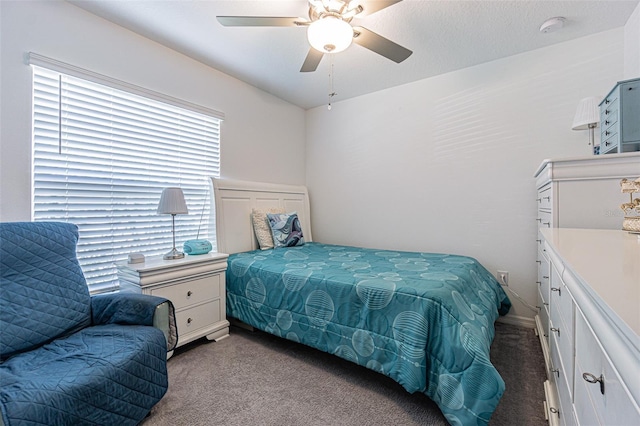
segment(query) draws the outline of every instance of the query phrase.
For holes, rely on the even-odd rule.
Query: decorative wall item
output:
[[[635,181],[627,179],[622,179],[620,183],[621,187],[621,192],[630,194],[630,202],[621,204],[620,207],[623,211],[625,215],[622,229],[625,230],[636,233],[640,233],[640,198],[633,198],[633,193],[640,193],[640,178],[637,178]]]

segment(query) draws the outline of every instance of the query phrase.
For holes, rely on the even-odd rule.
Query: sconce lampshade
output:
[[[599,100],[595,97],[589,97],[582,99],[578,105],[572,126],[572,130],[585,130],[596,127],[600,121],[599,106],[598,108]]]
[[[181,188],[177,187],[168,187],[163,190],[157,211],[158,214],[188,214],[188,211],[183,192]]]

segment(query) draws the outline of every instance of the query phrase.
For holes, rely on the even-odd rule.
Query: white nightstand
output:
[[[219,340],[229,336],[229,323],[226,318],[225,274],[228,255],[219,253],[209,253],[202,255],[186,256],[182,259],[172,260],[164,260],[160,257],[147,258],[144,263],[133,264],[121,263],[117,264],[121,291],[142,293],[166,298],[172,301],[175,307],[178,332],[178,346],[204,336],[211,340]]]

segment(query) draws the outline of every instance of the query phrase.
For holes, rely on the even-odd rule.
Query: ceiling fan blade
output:
[[[258,27],[262,26],[277,27],[285,27],[305,25],[309,22],[304,19],[296,17],[269,17],[261,16],[257,17],[251,16],[216,16],[217,20],[224,26],[245,26],[252,27],[250,26]]]
[[[409,57],[413,52],[383,37],[378,34],[363,27],[354,27],[354,37],[353,41],[358,44],[395,62],[400,63]]]
[[[359,17],[370,15],[378,11],[398,3],[403,0],[368,0],[361,3],[363,10],[358,16]]]
[[[309,52],[301,68],[300,72],[312,72],[316,70],[320,62],[323,57],[323,53],[318,51],[314,48],[310,48]]]

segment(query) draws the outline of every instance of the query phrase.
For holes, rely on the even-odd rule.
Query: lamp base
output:
[[[173,260],[180,259],[185,257],[184,253],[179,251],[175,248],[172,249],[172,250],[163,255],[163,259],[166,260]]]

